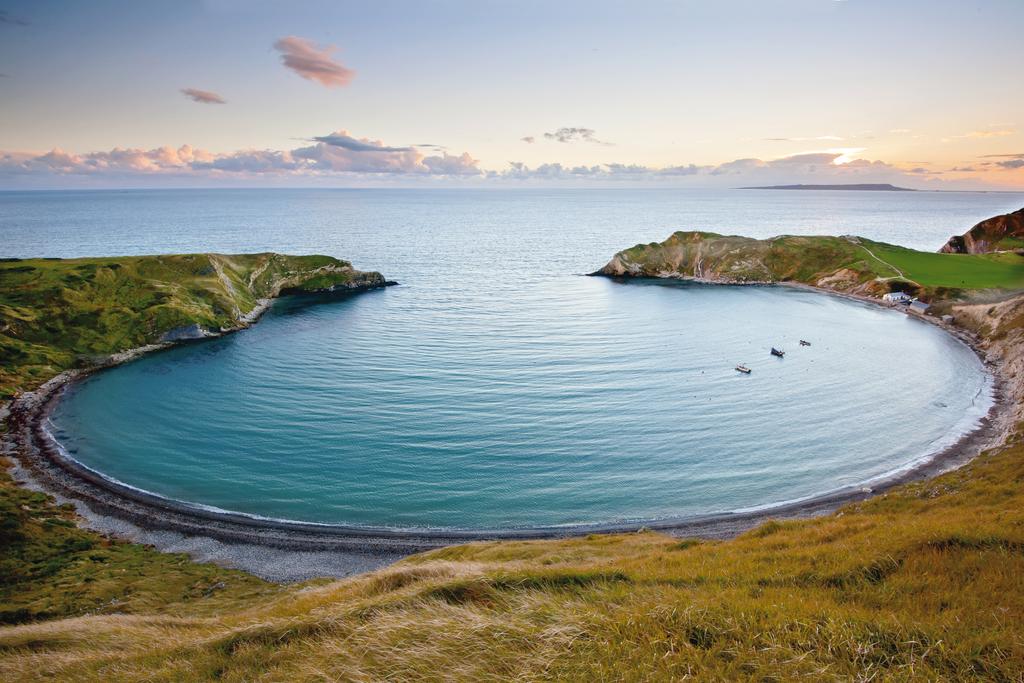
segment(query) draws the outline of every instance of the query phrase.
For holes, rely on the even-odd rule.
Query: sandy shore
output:
[[[863,500],[906,482],[928,478],[963,465],[983,450],[1004,442],[1013,421],[1001,364],[987,357],[978,340],[967,332],[924,318],[940,326],[975,350],[994,379],[992,407],[976,429],[924,463],[893,476],[873,482],[870,489],[852,487],[796,502],[748,512],[717,514],[651,522],[520,529],[466,530],[417,530],[314,524],[257,518],[235,513],[213,511],[157,496],[113,481],[65,456],[45,428],[48,416],[68,385],[97,370],[65,372],[10,404],[5,450],[18,460],[13,475],[21,484],[56,495],[59,501],[74,503],[87,527],[117,538],[150,545],[167,552],[188,552],[193,558],[239,568],[272,581],[285,582],[325,576],[340,577],[375,569],[417,552],[474,540],[560,538],[595,533],[625,532],[648,528],[679,536],[729,538],[770,519],[802,518],[828,513],[845,504]],[[158,344],[115,355],[102,368],[123,363],[170,344]],[[877,300],[804,286],[800,288],[881,305]],[[253,323],[270,303],[262,301],[258,313],[241,323],[239,329]]]

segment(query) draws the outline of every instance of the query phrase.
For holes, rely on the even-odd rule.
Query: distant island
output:
[[[916,192],[917,190],[910,188],[905,188],[886,183],[863,183],[861,184],[805,184],[762,186],[741,187],[737,189],[776,190],[840,190],[875,191]]]

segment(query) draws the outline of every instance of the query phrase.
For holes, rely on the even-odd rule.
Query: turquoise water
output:
[[[622,283],[577,275],[601,266],[617,249],[691,227],[762,236],[779,233],[854,233],[918,247],[937,248],[949,234],[1022,203],[1021,196],[966,194],[600,191],[439,192],[313,190],[0,194],[0,226],[9,255],[70,255],[207,250],[317,252],[341,256],[400,281],[401,286],[338,300],[281,300],[258,326],[227,338],[179,348],[97,375],[71,393],[53,415],[53,432],[76,459],[122,482],[179,500],[257,515],[322,522],[421,527],[531,526],[661,518],[762,506],[862,483],[917,462],[968,429],[987,408],[986,376],[971,351],[930,326],[895,313],[827,296],[781,288],[708,287],[664,282]],[[772,344],[790,351],[783,361],[768,356]],[[732,370],[739,361],[754,369],[749,377]]]

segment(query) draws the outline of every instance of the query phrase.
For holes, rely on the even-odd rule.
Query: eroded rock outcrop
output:
[[[762,284],[782,282],[796,282],[838,291],[865,294],[877,294],[889,291],[899,280],[886,271],[886,265],[873,257],[869,247],[856,237],[832,237],[782,236],[763,240],[695,231],[675,233],[663,242],[636,246],[618,253],[602,268],[594,274],[615,277],[653,277],[686,279],[727,284]]]
[[[1024,208],[1014,212],[989,218],[979,223],[962,235],[953,236],[939,251],[946,253],[963,253],[974,254],[998,251],[1024,251]]]

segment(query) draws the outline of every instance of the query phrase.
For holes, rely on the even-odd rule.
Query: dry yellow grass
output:
[[[731,542],[688,542],[649,532],[558,541],[476,543],[414,556],[386,570],[348,580],[295,587],[208,618],[104,614],[0,629],[0,678],[7,680],[143,680],[312,681],[335,680],[664,680],[686,678],[741,680],[1020,680],[1024,671],[1024,446],[1018,442],[998,453],[987,454],[961,470],[813,520],[767,524]]]

